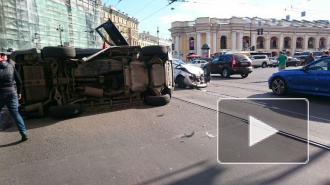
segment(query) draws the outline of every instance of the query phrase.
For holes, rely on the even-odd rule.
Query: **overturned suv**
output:
[[[54,117],[64,117],[73,116],[83,112],[87,112],[95,110],[104,110],[130,107],[143,104],[154,105],[164,105],[169,102],[174,88],[172,63],[169,59],[168,47],[162,46],[150,46],[142,48],[139,46],[130,46],[110,20],[95,29],[107,43],[112,46],[104,49],[81,49],[66,47],[45,47],[41,50],[35,48],[27,50],[19,50],[15,51],[11,54],[11,58],[15,63],[16,68],[23,82],[22,97],[20,101],[20,112],[25,115],[29,116],[43,116],[47,113]],[[111,40],[106,39],[105,34],[108,34]]]

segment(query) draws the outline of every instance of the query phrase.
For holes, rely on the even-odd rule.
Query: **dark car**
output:
[[[235,54],[227,54],[223,55],[219,55],[214,57],[212,61],[205,65],[205,67],[209,70],[211,74],[219,74],[224,77],[226,78],[230,77],[230,75],[238,74],[242,76],[242,78],[246,78],[252,71],[252,63],[250,59],[245,55]]]
[[[301,55],[297,57],[296,57],[299,61],[299,65],[305,65],[305,60],[308,55]],[[294,58],[294,57],[293,56],[293,58]]]
[[[104,49],[82,49],[67,47],[57,47],[49,46],[42,49],[34,48],[26,50],[16,50],[11,55],[11,59],[15,61],[15,66],[23,82],[23,87],[22,96],[19,109],[21,113],[27,116],[43,116],[48,112],[50,116],[57,117],[68,117],[76,115],[82,112],[92,112],[102,110],[109,110],[130,107],[140,105],[144,103],[151,105],[164,105],[169,102],[174,88],[173,71],[172,63],[169,59],[169,48],[165,46],[149,46],[141,48],[140,46],[129,46],[114,24],[110,20],[95,29],[105,41],[111,46]],[[110,36],[105,38],[104,33]]]
[[[297,58],[289,57],[287,58],[286,67],[293,66],[297,67],[300,63],[300,62]]]
[[[330,96],[330,57],[327,57],[313,62],[299,69],[283,70],[275,73],[269,78],[268,83],[269,89],[272,89],[273,93],[277,95],[284,95],[288,93],[294,93],[313,94],[317,95]]]

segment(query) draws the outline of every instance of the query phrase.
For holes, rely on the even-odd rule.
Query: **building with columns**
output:
[[[153,45],[158,45],[171,46],[172,42],[170,39],[163,39],[159,38],[156,36],[151,35],[149,32],[144,31],[141,33],[139,33],[139,42],[138,44],[142,47]]]
[[[326,50],[330,48],[330,25],[329,21],[320,20],[311,22],[304,20],[300,21],[296,20],[289,21],[284,19],[280,20],[272,19],[264,19],[256,17],[252,18],[244,17],[234,17],[227,19],[212,18],[206,17],[196,18],[196,21],[177,21],[172,23],[170,30],[173,42],[175,48],[173,52],[174,57],[182,55],[181,59],[185,59],[189,53],[194,53],[203,56],[201,47],[205,44],[209,45],[211,54],[230,51],[249,51],[253,50],[257,52],[277,52],[280,50],[292,53],[300,51],[305,51]],[[262,29],[263,31],[258,35],[257,29]]]

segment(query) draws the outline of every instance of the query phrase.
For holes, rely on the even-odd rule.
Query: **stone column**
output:
[[[284,37],[283,33],[281,33],[280,38],[280,43],[279,47],[280,45],[279,50],[283,51],[281,50],[283,50],[284,41]]]
[[[296,46],[297,42],[296,44],[297,38],[297,37],[296,33],[293,34],[292,43],[292,51],[291,55],[293,55],[296,49]]]
[[[176,53],[175,57],[180,58],[180,37],[178,34],[175,38],[175,49]]]
[[[308,50],[308,42],[309,36],[310,35],[306,34],[304,40],[304,49],[305,51]]]
[[[320,35],[317,35],[315,43],[315,47],[316,49],[320,48]]]
[[[196,45],[197,51],[197,55],[201,55],[200,56],[202,55],[201,45],[202,47],[201,42],[201,33],[199,32],[197,32],[197,40]]]
[[[236,50],[236,32],[234,31],[232,31],[231,36],[231,48],[233,51]]]
[[[212,53],[213,54],[217,52],[217,37],[216,39],[217,34],[215,31],[213,34],[213,40]]]
[[[256,38],[257,40],[256,35],[254,32],[252,35],[251,42],[251,46],[255,46],[255,50],[257,48],[256,43]]]
[[[266,52],[269,52],[270,50],[270,44],[271,42],[270,41],[271,37],[269,32],[268,31],[266,38],[266,48],[265,46]]]
[[[238,34],[238,50],[241,51],[243,50],[243,31],[240,31]]]

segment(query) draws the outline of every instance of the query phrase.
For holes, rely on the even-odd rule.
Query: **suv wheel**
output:
[[[280,77],[275,77],[277,78],[274,78],[271,84],[271,87],[274,94],[282,96],[283,95],[287,94],[287,85],[284,79]]]
[[[179,76],[176,81],[177,81],[178,87],[181,88],[186,88],[186,84],[184,82],[184,77],[183,76]]]
[[[267,67],[267,63],[265,62],[263,63],[262,64],[262,68],[266,68]]]
[[[63,57],[74,58],[76,55],[75,49],[70,47],[57,47],[47,46],[49,47],[44,47],[42,52],[42,56],[45,58],[52,58]]]
[[[145,104],[155,106],[161,106],[165,105],[170,102],[171,98],[169,94],[165,94],[167,95],[157,96],[146,96],[145,99]]]
[[[247,73],[245,74],[241,74],[241,77],[244,78],[248,77],[249,74]]]
[[[224,70],[223,68],[222,75],[224,78],[229,78],[230,76],[229,71],[226,67]]]

